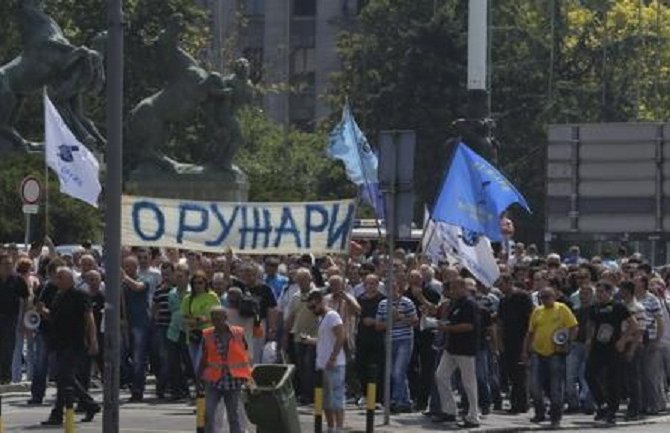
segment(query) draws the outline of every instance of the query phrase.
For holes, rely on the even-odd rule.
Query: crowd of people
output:
[[[433,263],[423,256],[400,249],[388,254],[370,242],[357,242],[347,256],[243,256],[229,250],[221,254],[153,248],[124,248],[122,257],[121,324],[122,337],[121,384],[130,391],[130,402],[143,401],[148,373],[156,376],[155,397],[160,400],[185,400],[204,389],[207,402],[207,432],[219,432],[223,422],[219,405],[223,401],[231,433],[243,432],[247,423],[240,399],[241,389],[250,382],[252,365],[260,363],[294,363],[294,387],[299,404],[312,404],[317,373],[324,376],[324,408],[329,432],[342,432],[346,400],[364,405],[366,384],[376,380],[378,402],[382,402],[384,370],[391,369],[391,409],[393,413],[422,412],[436,423],[455,423],[462,413],[461,427],[474,427],[493,410],[517,415],[533,409],[532,421],[558,427],[563,414],[583,412],[612,425],[619,415],[631,420],[665,411],[670,371],[670,297],[666,287],[666,275],[654,269],[639,255],[622,250],[586,260],[574,246],[562,257],[555,253],[540,257],[535,246],[517,243],[499,259],[500,277],[494,287],[483,286],[464,269],[446,261]],[[82,247],[70,255],[58,256],[49,240],[23,253],[11,245],[0,248],[0,382],[31,380],[31,404],[42,404],[49,377],[55,378],[58,386],[56,404],[45,424],[62,424],[66,393],[72,393],[89,422],[101,408],[88,393],[92,376],[102,380],[104,353],[105,273],[99,252]],[[385,335],[390,332],[392,365],[385,365]],[[40,315],[39,326],[25,327],[23,314]],[[385,278],[391,268],[394,276],[392,287]],[[386,329],[387,316],[392,314],[392,329]],[[619,413],[621,402],[626,402],[624,414]]]

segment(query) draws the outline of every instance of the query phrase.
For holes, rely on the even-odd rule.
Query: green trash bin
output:
[[[273,364],[260,364],[255,366],[252,372],[252,376],[255,386],[245,389],[243,396],[247,417],[251,423],[257,425],[257,433],[301,433],[296,399],[291,380],[295,369],[295,365]]]

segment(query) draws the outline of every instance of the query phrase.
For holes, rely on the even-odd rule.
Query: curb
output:
[[[22,382],[20,383],[8,384],[4,385],[0,385],[0,394],[4,395],[11,393],[20,393],[29,392],[31,386],[29,382]]]

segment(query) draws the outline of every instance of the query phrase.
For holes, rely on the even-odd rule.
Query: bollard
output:
[[[323,373],[321,370],[317,370],[315,376],[314,401],[314,433],[322,433],[322,424],[323,402]]]
[[[73,392],[72,388],[66,388],[65,393],[65,419],[64,428],[65,433],[75,433],[74,411],[73,398]]]
[[[368,379],[366,393],[366,433],[374,433],[374,423],[376,402],[377,384],[377,369],[376,365],[371,365],[368,370]]]
[[[200,387],[197,387],[196,396],[196,433],[204,433],[205,431],[206,420],[205,417],[206,413],[204,393]]]

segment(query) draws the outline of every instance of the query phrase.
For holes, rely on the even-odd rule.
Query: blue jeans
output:
[[[153,366],[157,381],[156,390],[157,394],[163,394],[166,390],[169,379],[170,371],[167,332],[167,327],[157,326],[153,328],[152,337],[152,341],[153,351],[155,355],[155,365]]]
[[[477,350],[475,362],[478,396],[479,398],[478,404],[481,409],[489,409],[492,403],[491,388],[491,376],[489,368],[490,354],[489,349],[485,348]]]
[[[146,374],[146,366],[148,350],[148,345],[150,329],[148,326],[136,326],[130,328],[130,357],[132,361],[132,381],[131,390],[132,394],[141,395],[144,393]]]
[[[50,371],[54,371],[55,368],[54,355],[49,351],[43,334],[37,333],[34,338],[35,348],[33,374],[31,385],[31,394],[32,400],[38,401],[42,401],[44,397],[47,383],[47,379]]]
[[[585,343],[574,343],[566,360],[567,365],[565,396],[569,408],[573,409],[582,408],[586,410],[593,410],[593,400],[585,377],[587,356]]]
[[[411,402],[409,396],[409,390],[407,378],[408,367],[412,353],[413,339],[405,339],[401,340],[392,340],[391,392],[391,400],[393,404],[405,407],[411,407]]]
[[[545,410],[544,397],[547,396],[550,402],[550,419],[553,421],[560,421],[563,407],[566,370],[566,357],[563,355],[542,356],[534,353],[531,359],[531,366],[532,388],[531,392],[536,416],[539,418],[545,418]]]

